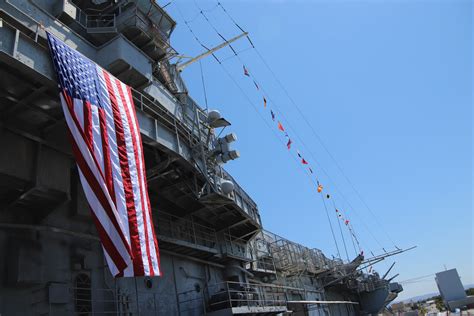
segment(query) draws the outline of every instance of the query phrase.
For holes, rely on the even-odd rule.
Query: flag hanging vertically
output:
[[[158,244],[156,239],[148,193],[143,151],[140,131],[130,88],[96,64],[48,33],[48,41],[59,84],[61,103],[68,128],[72,149],[85,195],[92,211],[92,215],[110,271],[115,276],[160,276]]]
[[[284,132],[285,130],[283,126],[279,120],[278,123],[278,128],[279,130]]]
[[[289,151],[291,148],[291,146],[292,142],[290,138],[289,140],[288,138],[287,147]]]
[[[243,67],[244,75],[249,77],[250,76],[248,71],[246,67],[245,66],[244,64]]]

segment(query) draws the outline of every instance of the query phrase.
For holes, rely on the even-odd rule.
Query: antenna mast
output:
[[[229,45],[233,42],[243,37],[248,35],[248,32],[245,32],[241,34],[220,44],[220,45],[216,46],[201,54],[183,63],[179,64],[176,65],[177,70],[181,72],[184,68],[200,60],[205,57],[206,57],[223,48]]]

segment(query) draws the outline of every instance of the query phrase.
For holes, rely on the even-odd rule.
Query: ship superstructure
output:
[[[320,250],[307,248],[263,229],[257,205],[222,166],[240,155],[230,145],[236,138],[233,132],[218,138],[216,132],[230,124],[218,111],[205,111],[191,98],[176,66],[169,61],[176,53],[169,41],[176,23],[162,7],[150,0],[58,0],[0,0],[0,217],[0,314],[5,315],[115,315],[173,315],[292,314],[301,315],[378,313],[403,289],[398,283],[391,283],[375,274],[364,274],[360,269],[368,261],[361,255],[349,263],[327,258]],[[104,68],[131,87],[143,139],[149,191],[160,248],[163,276],[159,278],[112,278],[106,264],[82,189],[66,134],[67,130],[58,97],[56,80],[46,42],[46,30]]]

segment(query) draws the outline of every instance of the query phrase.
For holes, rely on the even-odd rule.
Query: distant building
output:
[[[402,316],[415,316],[417,315],[417,311],[413,310],[414,304],[413,302],[397,302],[399,303],[395,303],[390,306],[393,314],[395,315]]]
[[[405,304],[402,302],[397,302],[399,303],[395,303],[391,305],[391,308],[394,314],[398,314],[399,312],[403,312],[405,309]]]
[[[436,273],[435,280],[441,296],[445,305],[447,309],[453,311],[458,308],[466,309],[474,305],[474,296],[467,296],[456,269],[452,269],[444,271]]]
[[[434,300],[429,300],[425,302],[424,302],[423,306],[426,311],[426,314],[429,315],[436,315],[440,312],[437,307],[436,305],[436,301]]]

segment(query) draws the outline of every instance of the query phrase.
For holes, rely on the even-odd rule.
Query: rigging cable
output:
[[[209,19],[202,8],[197,4],[196,0],[193,1],[198,10],[200,10],[200,13],[216,33],[223,41],[227,42],[228,40],[223,36]],[[335,243],[339,258],[341,259],[341,257],[339,249],[333,228],[328,211],[324,198],[322,199],[324,206],[328,219],[332,235]],[[232,46],[233,45],[229,44],[230,49],[232,50],[234,54],[239,60],[243,65],[244,63],[243,61]],[[281,117],[283,117],[288,124],[290,123],[284,116],[282,112],[278,108],[277,110]],[[295,134],[301,143],[306,147],[303,141],[295,131]],[[265,95],[270,99],[269,95],[265,91],[260,85]],[[345,245],[345,241],[343,240],[346,251],[347,258],[348,257],[347,253],[347,249]],[[258,81],[249,73],[254,81],[254,82]],[[293,128],[290,129],[294,130]]]
[[[350,262],[348,252],[345,240],[342,229],[340,222],[342,220],[340,220],[338,212],[335,212],[336,216],[336,218],[339,228],[341,236],[343,243],[343,244],[347,258],[348,262],[349,260]],[[337,210],[334,200],[332,200],[333,204],[334,210]]]
[[[296,131],[292,124],[289,121],[280,109],[276,102],[271,98],[262,85],[260,87],[264,94],[273,105],[279,116],[283,118],[282,122],[283,121],[289,129],[289,130],[293,131],[296,138],[302,145],[310,154],[310,156],[318,166],[319,169],[325,174],[328,179],[333,185],[336,192],[349,206],[354,212],[358,216],[361,218],[361,221],[365,229],[371,236],[374,241],[378,244],[380,248],[384,248],[378,239],[367,226],[363,218],[352,205],[345,196],[336,184],[335,182],[326,170],[314,155],[303,140]],[[253,74],[252,72],[248,72],[254,82],[259,82]],[[244,64],[243,60],[238,56],[236,57]]]
[[[205,99],[206,111],[208,111],[208,101],[206,89],[205,83],[203,70],[201,60],[199,62],[200,68],[201,78],[203,90],[204,98]]]
[[[397,283],[403,284],[410,283],[414,283],[427,278],[430,278],[436,275],[434,274],[429,274],[427,275],[421,276],[409,279],[403,280],[404,281],[400,281]]]
[[[276,133],[274,129],[269,125],[267,121],[258,110],[257,108],[251,99],[219,59],[215,56],[215,58],[223,69],[226,74],[233,82],[237,86],[240,91],[245,97],[248,102],[253,108],[271,131],[281,144],[286,145]],[[323,203],[327,213],[331,231],[335,243],[339,258],[341,258],[339,248],[337,242],[327,209],[326,205],[323,197]],[[188,23],[185,23],[188,29],[198,43],[208,51],[209,50],[200,40],[192,29]],[[184,16],[181,11],[179,7],[175,4],[176,7],[183,20],[185,20]],[[311,182],[315,183],[319,181],[314,181],[313,177],[309,177]],[[299,163],[295,156],[290,154],[293,159]],[[223,36],[219,34],[221,38],[225,41],[227,41]],[[242,63],[243,62],[238,55],[236,55]],[[207,19],[206,19],[209,23],[211,22]],[[195,5],[200,9],[199,6]],[[370,235],[372,233],[369,231]],[[308,176],[310,175],[306,173]]]
[[[354,211],[358,215],[362,218],[355,209],[347,200],[335,183],[329,175],[322,166],[322,165],[318,163],[312,152],[305,143],[296,131],[292,126],[289,121],[284,115],[277,105],[261,85],[260,87],[263,93],[271,102],[275,107],[280,117],[283,117],[285,124],[288,124],[288,126],[294,133],[299,141],[303,146],[310,154],[313,160],[318,164],[320,168],[328,178],[334,186],[339,194]],[[217,29],[209,19],[195,0],[193,1],[198,10],[200,10],[200,13],[220,38],[226,42],[227,40]],[[370,230],[365,223],[364,219],[361,219],[362,224],[363,222],[364,227],[380,247],[383,249],[383,247],[380,242]],[[237,57],[240,62],[244,65],[246,64],[236,52],[234,48],[230,47],[234,53],[233,57]],[[220,3],[219,4],[231,19],[238,27],[238,28],[244,32],[242,28],[234,21]],[[259,82],[251,71],[248,75],[253,79],[254,83]],[[248,35],[247,37],[253,48],[255,48]]]
[[[257,108],[251,99],[227,69],[223,64],[220,64],[221,66],[224,70],[227,75],[239,89],[241,92],[245,97],[248,102],[258,114],[263,121],[264,121],[267,126],[282,145],[286,145],[285,144],[278,135],[275,131],[268,123],[258,110]],[[325,204],[323,199],[324,206],[326,210],[326,213],[328,217],[329,223],[333,238],[339,258],[341,258],[338,245],[337,242],[331,222],[329,216],[328,211]],[[299,163],[295,156],[289,153],[292,158]],[[314,183],[313,177],[309,177],[310,181]],[[307,173],[306,171],[306,175],[308,175]]]
[[[220,38],[226,42],[227,42],[227,40],[217,29],[211,22],[208,18],[204,12],[199,6],[196,1],[197,0],[194,0],[194,3],[196,7],[200,10],[200,13],[208,23],[218,35]],[[228,44],[229,48],[233,51],[234,55],[238,56],[236,51],[232,46],[231,44]]]
[[[330,227],[331,231],[336,247],[339,259],[341,259],[341,257],[337,241],[330,218],[327,206],[326,207],[326,203],[322,194],[320,194],[324,207],[327,217]],[[347,255],[347,259],[349,262],[349,259]],[[346,255],[347,253],[347,248],[346,250]]]
[[[300,108],[291,96],[288,91],[283,84],[276,75],[276,74],[265,59],[258,49],[253,43],[249,35],[247,38],[254,49],[256,53],[262,62],[272,75],[289,100],[294,105],[298,112],[312,132],[320,144],[334,163],[339,171],[343,176],[363,204],[367,209],[372,216],[376,223],[380,226],[391,243],[396,247],[397,247],[395,243],[391,237],[388,233],[386,229],[383,229],[383,225],[375,214],[365,201],[362,196],[356,188],[354,184],[350,180],[340,165],[336,160],[327,147],[315,129],[305,116]],[[244,32],[243,28],[236,22],[220,2],[216,2],[238,29]]]

